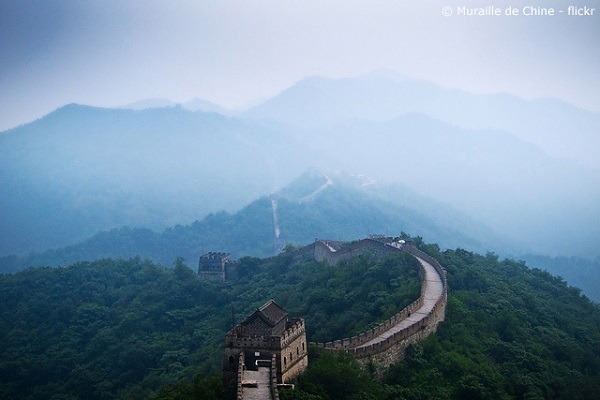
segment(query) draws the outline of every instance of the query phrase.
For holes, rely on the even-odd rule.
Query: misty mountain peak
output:
[[[313,201],[321,194],[329,191],[335,188],[337,191],[357,193],[363,191],[368,187],[377,185],[378,182],[373,178],[365,174],[350,174],[339,170],[330,172],[321,170],[315,168],[311,168],[305,172],[276,194],[278,196],[294,202],[305,203]]]
[[[158,108],[171,107],[176,105],[177,103],[165,98],[151,98],[149,99],[144,99],[118,107],[116,108],[121,108],[137,110],[147,109],[154,108]]]
[[[295,202],[304,202],[312,200],[317,194],[334,184],[330,177],[323,172],[315,168],[311,168],[298,177],[285,187],[276,193],[277,196]]]
[[[264,103],[248,110],[244,116],[265,120],[267,119],[305,130],[312,130],[328,128],[337,124],[358,120],[379,122],[392,120],[405,114],[414,113],[422,114],[447,124],[467,129],[504,131],[536,145],[552,156],[574,160],[579,163],[595,167],[600,167],[597,155],[600,150],[600,144],[597,133],[600,129],[600,114],[579,108],[564,102],[550,99],[527,100],[507,94],[476,94],[454,89],[448,89],[431,82],[411,79],[391,79],[386,72],[355,77],[334,79],[321,77],[305,78]]]

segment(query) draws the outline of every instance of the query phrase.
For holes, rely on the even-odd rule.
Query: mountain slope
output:
[[[552,274],[564,278],[570,285],[581,289],[583,293],[593,300],[600,304],[600,258],[593,260],[576,257],[552,257],[528,254],[518,257],[534,268],[538,268],[547,271]]]
[[[455,211],[402,188],[383,186],[373,183],[362,187],[361,179],[337,173],[324,180],[322,173],[310,170],[278,192],[268,197],[264,196],[254,201],[234,214],[224,212],[214,213],[189,225],[179,225],[165,229],[161,234],[146,229],[122,228],[100,233],[81,243],[59,249],[36,253],[21,258],[7,257],[0,259],[0,271],[9,272],[30,266],[63,265],[81,261],[113,257],[127,258],[139,256],[170,265],[176,257],[183,257],[192,264],[202,253],[210,251],[229,251],[237,258],[245,255],[258,256],[270,256],[276,254],[284,244],[305,245],[317,238],[336,238],[340,240],[352,240],[373,233],[397,234],[402,231],[419,234],[428,240],[435,240],[445,247],[460,247],[484,251],[518,251],[511,243],[484,226]],[[274,233],[273,200],[277,203],[279,238]],[[445,215],[434,220],[427,215],[440,207]],[[412,199],[411,204],[402,204],[395,199]]]
[[[464,213],[541,254],[558,255],[574,255],[591,258],[598,256],[597,239],[600,235],[600,211],[595,205],[600,199],[600,172],[569,161],[549,157],[536,147],[505,132],[470,130],[448,125],[422,115],[412,114],[384,122],[355,121],[331,126],[325,130],[316,129],[306,134],[332,162],[336,167],[349,171],[360,171],[381,180],[399,183],[427,197],[448,203]]]
[[[600,114],[581,109],[556,99],[545,99],[529,101],[505,94],[477,95],[457,90],[443,88],[428,82],[374,75],[369,75],[352,78],[334,79],[315,77],[306,78],[264,103],[249,110],[247,116],[278,121],[305,128],[330,125],[354,120],[387,121],[408,113],[420,113],[450,124],[470,129],[486,129],[506,131],[534,144],[555,157],[566,158],[599,168],[600,162],[596,155],[600,150]]]
[[[93,108],[70,104],[37,121],[0,134],[0,186],[4,189],[0,207],[0,254],[19,253],[66,245],[90,236],[98,231],[126,225],[162,229],[167,226],[190,221],[213,210],[235,209],[290,179],[301,171],[302,145],[265,127],[214,114],[187,111],[177,107],[136,111]]]
[[[597,240],[600,235],[600,213],[595,205],[600,201],[600,166],[597,155],[600,150],[600,114],[582,110],[557,100],[548,99],[527,101],[507,95],[477,95],[447,89],[425,82],[374,75],[347,79],[307,78],[246,113],[249,118],[274,120],[286,125],[288,133],[304,139],[314,151],[323,154],[322,169],[340,169],[402,184],[423,195],[447,203],[540,254],[594,258],[599,256]]]
[[[124,105],[116,108],[139,110],[154,108],[161,108],[179,106],[190,111],[201,111],[209,113],[216,113],[226,115],[229,113],[226,109],[210,101],[199,98],[195,98],[187,102],[179,104],[167,99],[155,98],[153,99],[146,99]]]
[[[206,213],[221,210],[234,211],[265,193],[274,192],[307,168],[314,167],[329,171],[342,170],[352,174],[366,174],[381,182],[399,184],[422,196],[444,204],[520,244],[527,252],[557,256],[599,257],[600,226],[600,170],[574,161],[549,155],[520,133],[509,133],[499,128],[517,130],[497,122],[508,121],[529,132],[544,128],[549,143],[559,136],[564,149],[583,140],[595,157],[595,114],[575,112],[563,104],[541,101],[546,119],[538,123],[530,102],[497,95],[492,102],[473,95],[448,91],[420,82],[370,77],[344,80],[314,78],[303,81],[277,97],[239,117],[232,118],[213,113],[193,112],[177,107],[140,110],[115,110],[69,105],[31,124],[0,134],[0,184],[4,191],[0,203],[0,255],[19,254],[64,246],[91,237],[95,232],[125,226],[158,230],[177,224],[188,224]],[[481,104],[499,115],[494,118],[486,116],[479,125],[460,118],[453,126],[443,114],[477,118],[488,114],[468,109]],[[440,222],[448,207],[436,207],[422,213]],[[412,200],[401,193],[396,193],[405,199],[389,198],[393,203]],[[557,120],[570,124],[572,131],[566,132]],[[421,114],[405,114],[417,109],[441,119]],[[419,208],[417,197],[409,208]],[[469,112],[455,110],[463,104]]]
[[[229,251],[236,258],[246,255],[266,257],[276,254],[285,243],[299,245],[311,243],[315,238],[337,238],[343,240],[352,240],[374,233],[397,234],[402,231],[420,235],[427,240],[436,241],[444,248],[464,248],[484,253],[491,252],[523,259],[531,266],[540,268],[562,277],[571,285],[581,288],[585,294],[595,301],[600,301],[598,286],[598,263],[584,258],[556,258],[528,255],[522,244],[501,235],[445,204],[426,198],[400,186],[379,184],[369,178],[336,174],[325,175],[315,170],[303,174],[283,189],[267,197],[261,197],[234,214],[224,212],[214,213],[189,225],[179,225],[165,229],[162,234],[146,229],[126,227],[98,233],[86,241],[63,248],[30,254],[24,257],[0,257],[0,273],[15,272],[29,266],[66,265],[80,261],[107,258],[126,258],[138,256],[169,265],[178,257],[183,257],[194,268],[199,256],[209,251]],[[274,236],[272,200],[277,202],[279,237]]]

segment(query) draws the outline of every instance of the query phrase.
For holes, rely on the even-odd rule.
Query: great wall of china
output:
[[[314,343],[318,346],[333,352],[345,351],[353,354],[363,367],[373,366],[376,377],[382,377],[389,366],[402,360],[407,346],[413,344],[426,337],[437,329],[438,324],[444,320],[447,300],[447,289],[446,272],[435,259],[419,250],[413,245],[394,241],[387,243],[371,239],[365,239],[344,250],[338,251],[327,242],[315,241],[315,259],[324,260],[334,264],[360,254],[369,253],[380,256],[401,251],[408,252],[420,262],[421,290],[419,298],[392,317],[375,327],[352,337],[325,343]]]
[[[317,240],[312,244],[297,251],[300,256],[313,258],[318,261],[324,261],[333,265],[363,254],[379,257],[400,252],[407,252],[417,259],[420,265],[421,289],[419,298],[389,319],[369,330],[354,336],[329,342],[312,344],[332,352],[347,352],[352,354],[364,368],[370,369],[377,378],[382,378],[389,366],[402,360],[406,349],[410,344],[414,344],[436,331],[438,324],[444,320],[447,301],[447,287],[446,272],[437,260],[418,249],[414,245],[403,240],[384,237],[364,239],[347,244],[333,241]],[[237,371],[237,400],[279,399],[278,386],[286,382],[277,376],[281,374],[281,359],[285,352],[281,350],[276,354],[270,355],[268,360],[256,361],[256,368],[247,369],[242,351],[240,358],[236,360]],[[289,362],[293,355],[289,352]],[[252,382],[250,386],[243,383]],[[287,360],[283,357],[284,365]]]

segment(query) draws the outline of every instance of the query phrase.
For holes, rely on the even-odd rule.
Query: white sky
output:
[[[338,1],[286,0],[106,1],[46,0],[40,1],[0,0],[0,131],[33,120],[65,104],[74,102],[100,106],[116,106],[147,98],[165,98],[181,102],[200,97],[227,107],[239,107],[259,99],[274,95],[305,76],[316,75],[331,77],[355,76],[382,69],[477,93],[508,92],[525,98],[556,97],[591,110],[600,111],[600,0],[540,0],[522,1],[452,0]],[[443,7],[495,5],[503,10],[510,5],[520,9],[526,4],[554,7],[565,12],[553,17],[475,17],[441,16]],[[568,6],[573,4],[596,8],[593,17],[566,16]]]

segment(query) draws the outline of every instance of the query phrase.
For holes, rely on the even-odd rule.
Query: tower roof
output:
[[[241,322],[239,326],[243,335],[279,336],[284,331],[288,315],[288,312],[278,305],[274,300],[270,300]]]
[[[275,325],[283,319],[288,316],[288,312],[278,305],[275,301],[271,299],[271,300],[258,309],[257,311],[261,313],[265,317],[274,325]]]

